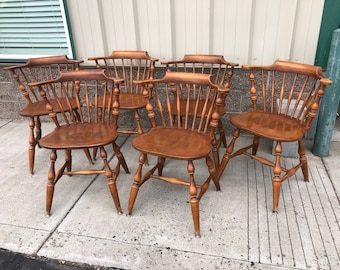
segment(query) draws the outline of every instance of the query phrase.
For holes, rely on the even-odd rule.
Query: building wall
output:
[[[113,49],[133,49],[147,50],[152,56],[157,57],[161,60],[178,59],[186,53],[221,54],[227,59],[242,64],[270,64],[277,58],[308,63],[314,63],[322,15],[324,0],[183,0],[67,0],[73,36],[77,57],[86,61],[89,56],[109,55]]]
[[[147,50],[151,56],[159,58],[160,62],[164,60],[180,59],[185,53],[222,54],[227,60],[241,64],[270,64],[277,58],[313,64],[315,57],[324,0],[182,0],[67,0],[68,11],[77,59],[84,59],[86,67],[92,66],[87,57],[108,55],[115,49]],[[21,96],[16,84],[7,72],[0,67],[0,118],[20,118],[18,111],[25,106],[25,100]],[[249,101],[247,96],[249,83],[248,79],[243,70],[237,69],[233,79],[232,90],[227,99],[227,106],[228,114],[223,120],[227,123],[228,116],[232,113],[243,111],[247,108]],[[122,119],[125,125],[133,122],[133,116],[127,116]],[[156,75],[161,76],[163,69],[159,63]]]

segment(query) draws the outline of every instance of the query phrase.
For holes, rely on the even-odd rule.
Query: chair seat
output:
[[[190,100],[189,101],[189,110],[188,115],[190,116],[197,115],[197,117],[201,117],[201,113],[195,114],[195,111],[197,100],[192,99]],[[186,112],[187,102],[186,100],[180,100],[180,108],[181,112],[180,113],[181,115],[185,115]],[[202,110],[205,104],[205,100],[203,99],[201,99],[198,104],[197,112],[203,111]],[[170,104],[172,112],[174,112],[174,114],[177,114],[176,107],[177,109],[177,106],[175,102],[174,102]],[[219,111],[220,115],[224,115],[226,112],[226,110],[224,106],[222,107],[221,107]],[[207,107],[209,108],[210,107],[211,101],[208,101]]]
[[[146,105],[146,101],[143,95],[142,94],[122,93],[119,96],[119,108],[122,110],[127,110],[140,109],[145,107]],[[102,98],[98,98],[98,104],[102,104]]]
[[[57,128],[52,132],[40,139],[39,144],[42,147],[53,149],[77,149],[97,147],[102,145],[106,145],[112,143],[117,137],[117,130],[115,126],[106,124],[96,123],[82,123],[78,124],[65,125]]]
[[[174,128],[158,127],[157,128],[153,128],[146,133],[140,135],[133,139],[132,143],[135,148],[141,152],[159,156],[166,158],[174,158],[184,160],[193,160],[202,158],[210,154],[211,148],[211,138],[206,134],[201,134],[194,131]]]
[[[37,102],[28,104],[25,108],[20,111],[20,115],[22,116],[29,117],[40,116],[47,115],[50,113],[49,112],[46,108],[46,102],[44,101],[39,101]],[[50,102],[55,111],[55,112],[59,113],[60,111],[59,106],[57,102],[57,100],[52,99],[48,102]],[[73,99],[69,99],[72,107],[73,109],[77,109],[76,98],[71,98]],[[63,107],[66,108],[68,107],[66,101],[66,99],[60,99],[61,102]]]
[[[281,114],[271,113],[259,111],[252,111],[242,114],[238,114],[231,116],[230,121],[233,125],[242,130],[244,130],[254,135],[264,137],[272,140],[286,142],[295,141],[303,137],[304,133],[306,129],[304,124],[301,125],[297,120]]]

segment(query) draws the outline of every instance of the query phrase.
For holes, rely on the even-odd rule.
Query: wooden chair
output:
[[[143,95],[149,100],[146,107],[152,128],[147,132],[134,138],[132,142],[134,148],[141,152],[139,160],[139,165],[134,177],[134,181],[132,185],[129,200],[127,214],[131,214],[139,188],[150,178],[159,179],[173,184],[187,186],[189,193],[195,231],[196,236],[200,236],[199,213],[199,201],[208,188],[210,181],[212,178],[218,191],[221,188],[215,175],[215,171],[214,163],[210,156],[212,151],[215,159],[217,158],[217,142],[215,136],[215,129],[217,128],[219,119],[219,107],[223,106],[223,101],[222,97],[228,93],[228,89],[219,86],[212,83],[210,75],[204,74],[196,74],[181,72],[167,72],[163,79],[155,80],[148,80],[141,83],[144,87]],[[187,161],[188,179],[168,176],[163,176],[163,168],[166,158],[171,159]],[[194,175],[195,168],[194,160],[205,159],[209,176],[202,184],[197,184]],[[157,157],[157,164],[142,176],[142,171],[147,155],[152,155]],[[150,102],[148,86],[153,85],[155,108]],[[187,99],[186,103],[180,102],[180,95],[172,95],[172,91],[181,91],[183,94],[181,99]],[[192,93],[196,91],[196,102],[194,105],[195,109],[191,110]],[[205,100],[204,105],[199,101],[203,99]],[[201,115],[206,115],[206,117],[197,117]],[[170,106],[177,103],[176,107]],[[157,169],[159,174],[154,174]],[[181,113],[185,110],[185,114]]]
[[[163,61],[162,64],[166,65],[168,71],[186,72],[195,73],[208,74],[212,75],[212,82],[219,85],[224,87],[230,89],[231,80],[234,73],[234,67],[239,65],[238,64],[226,61],[222,55],[215,55],[193,54],[185,54],[182,60],[174,61]],[[222,122],[223,121],[219,120],[218,131],[219,129],[218,148],[222,143],[225,148],[227,144],[226,137]],[[223,105],[219,112],[221,116],[226,113],[225,100],[226,96],[222,96],[223,101]],[[189,114],[193,115],[193,112],[189,112]],[[204,103],[204,99],[200,102]],[[190,108],[193,110],[194,106]],[[180,102],[186,102],[184,100]],[[172,106],[176,106],[173,103]],[[194,99],[192,102],[195,103]]]
[[[7,67],[3,69],[10,71],[27,103],[26,107],[20,111],[20,115],[29,118],[29,129],[30,127],[29,138],[28,157],[30,174],[33,174],[34,170],[35,154],[35,148],[42,134],[40,117],[48,115],[45,102],[41,99],[40,94],[35,91],[37,90],[28,86],[29,83],[47,80],[57,78],[60,71],[67,70],[78,70],[80,63],[84,62],[81,60],[69,60],[66,55],[61,55],[57,56],[34,58],[28,59],[27,64],[15,66]],[[89,161],[92,162],[89,152],[86,152]],[[70,93],[71,97],[75,98],[75,93]],[[55,103],[52,99],[50,102]],[[73,110],[77,108],[76,107],[71,109]]]
[[[129,172],[124,157],[115,141],[118,137],[117,128],[117,122],[119,111],[119,85],[120,81],[105,75],[105,71],[96,69],[92,70],[85,70],[61,72],[58,79],[34,83],[29,83],[31,87],[38,88],[41,95],[46,104],[46,109],[56,126],[55,130],[41,138],[39,141],[40,146],[51,150],[50,158],[51,162],[48,176],[46,206],[46,211],[49,216],[52,204],[54,189],[55,185],[63,175],[75,175],[82,174],[86,175],[97,174],[103,174],[107,177],[108,185],[117,210],[121,214],[121,209],[118,194],[115,183],[120,171],[120,165],[122,165],[126,172]],[[98,147],[100,150],[100,155],[104,163],[104,169],[100,170],[93,170],[89,169],[72,171],[72,158],[71,151],[79,149],[88,149]],[[113,144],[113,148],[118,159],[118,163],[113,171],[110,167],[107,158],[107,153],[104,147],[109,144]],[[65,154],[65,162],[58,171],[55,168],[58,150],[63,150]],[[67,113],[73,109],[74,103],[77,107],[78,115]],[[77,93],[74,100],[67,94],[74,91]],[[53,104],[48,96],[52,96],[55,101]],[[105,107],[106,105],[106,110],[100,110]]]
[[[145,108],[146,102],[141,92],[140,84],[135,83],[139,81],[154,78],[155,64],[158,60],[158,59],[150,57],[146,51],[134,51],[124,50],[122,51],[113,51],[110,56],[100,57],[90,57],[89,60],[95,61],[96,67],[101,69],[105,69],[110,76],[123,79],[124,81],[120,88],[121,92],[120,97],[120,110],[130,110],[134,112],[134,116],[136,123],[136,130],[119,129],[118,132],[128,134],[142,134],[143,130],[140,121],[140,117],[139,110]],[[149,95],[152,95],[152,91],[150,91]]]
[[[273,168],[273,177],[272,181],[273,191],[273,211],[277,213],[280,191],[282,182],[294,175],[299,168],[301,168],[305,181],[308,181],[308,172],[307,159],[302,141],[304,133],[309,130],[311,122],[315,117],[319,108],[319,104],[325,90],[326,86],[332,83],[329,79],[325,78],[320,67],[299,63],[276,60],[271,66],[256,66],[244,65],[243,68],[250,71],[250,99],[252,106],[252,110],[244,113],[233,115],[230,119],[231,123],[236,127],[232,140],[228,146],[222,159],[218,174],[219,178],[224,170],[230,159],[239,155],[243,154]],[[292,168],[284,168],[281,163],[282,142],[298,142],[299,163]],[[261,137],[275,142],[275,158],[273,162],[266,158],[257,155],[257,151]],[[234,145],[236,140],[242,131],[253,135],[253,142],[248,146],[242,148],[234,152]]]

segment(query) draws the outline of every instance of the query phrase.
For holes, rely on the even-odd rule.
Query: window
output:
[[[26,60],[27,58],[44,56],[65,54],[72,58],[74,57],[71,42],[71,38],[67,20],[66,3],[62,0],[41,0],[37,1],[27,0],[0,0],[0,58],[2,62]]]

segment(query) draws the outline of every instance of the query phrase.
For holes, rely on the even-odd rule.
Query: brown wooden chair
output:
[[[233,115],[230,119],[231,123],[236,127],[232,140],[228,146],[222,159],[218,174],[219,178],[224,170],[230,159],[239,155],[243,154],[252,158],[264,164],[273,167],[273,177],[272,181],[273,191],[273,211],[277,213],[281,186],[281,183],[296,173],[299,168],[302,169],[304,180],[308,182],[308,171],[307,160],[302,140],[305,132],[309,130],[311,122],[315,117],[319,108],[319,104],[325,90],[326,86],[332,83],[329,79],[325,78],[320,67],[299,63],[276,60],[271,66],[256,66],[244,65],[243,68],[250,71],[250,99],[252,106],[252,110],[244,113]],[[281,163],[282,143],[298,141],[299,163],[292,168],[284,168]],[[273,162],[266,158],[256,155],[261,137],[275,142],[275,157]],[[253,142],[248,146],[242,148],[234,152],[234,145],[236,140],[239,136],[241,131],[253,135]]]
[[[115,141],[118,137],[117,128],[117,122],[119,111],[119,85],[120,81],[105,75],[105,70],[92,69],[85,70],[61,72],[58,79],[34,83],[29,83],[31,87],[38,88],[41,95],[46,105],[46,110],[49,111],[49,115],[56,125],[56,127],[54,131],[42,137],[39,141],[40,146],[51,150],[50,158],[51,162],[50,169],[48,175],[46,206],[46,211],[49,216],[52,204],[54,189],[55,185],[63,175],[75,175],[82,174],[86,175],[97,174],[104,174],[107,178],[109,188],[118,212],[120,213],[121,209],[118,194],[115,183],[120,171],[120,165],[122,165],[126,172],[129,172],[124,157]],[[104,168],[101,170],[95,170],[89,169],[72,171],[72,158],[71,151],[79,149],[88,149],[98,147],[100,150],[100,155],[104,163]],[[107,153],[104,147],[109,144],[114,144],[113,148],[118,159],[118,163],[114,170],[110,168],[107,158]],[[63,150],[65,154],[65,162],[58,171],[55,168],[58,150]],[[73,109],[74,103],[77,107],[78,115],[67,113]],[[74,100],[67,94],[74,91],[77,93]],[[100,110],[105,107],[106,105],[106,110]],[[56,100],[52,104],[51,100]]]
[[[136,123],[136,130],[119,128],[118,132],[128,134],[142,134],[143,130],[140,121],[140,117],[139,110],[145,108],[146,102],[141,92],[140,84],[135,83],[139,81],[154,78],[155,64],[158,60],[158,59],[150,57],[146,51],[138,51],[122,50],[120,51],[112,51],[111,56],[99,57],[90,57],[88,60],[95,61],[96,67],[101,69],[105,69],[110,76],[123,79],[124,81],[120,88],[121,92],[120,97],[120,110],[130,110],[134,112],[134,116]],[[152,95],[152,91],[148,94]]]
[[[20,111],[20,115],[29,118],[29,126],[30,130],[29,135],[29,145],[28,152],[29,170],[33,175],[35,158],[35,148],[42,134],[41,127],[41,117],[48,115],[45,102],[41,99],[40,94],[36,92],[36,89],[28,86],[29,83],[47,80],[57,78],[60,71],[67,70],[78,70],[80,63],[84,62],[81,60],[69,60],[66,55],[57,56],[34,58],[28,59],[27,64],[7,67],[3,69],[10,71],[27,103],[26,107]],[[91,156],[86,152],[89,161],[92,162]],[[75,93],[70,93],[71,97],[75,98]],[[55,103],[52,99],[50,102]],[[75,106],[72,110],[77,108]]]
[[[226,61],[222,55],[195,54],[185,54],[182,60],[174,61],[163,61],[162,64],[166,65],[168,71],[186,72],[204,74],[208,74],[212,75],[212,82],[219,85],[224,87],[230,89],[231,80],[234,73],[234,67],[239,65],[238,64]],[[218,131],[219,129],[218,148],[222,143],[226,147],[227,143],[224,128],[221,120],[219,120]],[[222,96],[223,101],[223,105],[219,112],[221,116],[226,113],[225,102],[226,96]],[[188,113],[192,115],[195,114],[191,111]],[[195,98],[195,92],[192,97]],[[189,107],[193,110],[195,107]],[[191,102],[195,103],[195,99]],[[204,99],[200,102],[204,103]],[[186,102],[185,100],[180,102]],[[172,106],[176,106],[173,103]]]
[[[141,152],[139,160],[139,165],[134,177],[134,181],[132,185],[129,200],[127,214],[131,214],[139,188],[150,178],[159,179],[173,184],[187,186],[189,191],[191,207],[193,218],[195,233],[198,237],[200,234],[199,215],[199,201],[208,188],[210,181],[212,178],[218,191],[221,188],[215,175],[215,171],[214,163],[210,156],[212,152],[215,159],[218,158],[217,153],[217,142],[215,136],[215,129],[217,128],[219,119],[219,107],[223,106],[223,101],[222,97],[228,93],[228,89],[224,88],[212,83],[210,75],[204,74],[197,74],[181,72],[167,72],[163,79],[155,80],[149,80],[142,83],[144,87],[144,95],[149,101],[146,107],[152,127],[149,131],[134,138],[132,142],[134,148]],[[179,178],[168,176],[163,176],[163,168],[166,158],[187,161],[188,178],[183,177]],[[200,184],[196,183],[194,175],[195,168],[194,160],[205,159],[208,173],[207,178]],[[157,157],[157,164],[142,176],[142,170],[146,159],[146,155],[152,155]],[[150,101],[148,87],[153,84],[154,89],[153,106]],[[193,92],[196,92],[196,104],[191,103]],[[180,95],[172,95],[172,91],[179,91],[183,93],[180,100]],[[205,100],[204,105],[199,101],[203,99]],[[206,115],[206,118],[197,117],[201,115]],[[194,105],[195,109],[191,110],[191,105]],[[186,103],[180,102],[186,98]],[[170,106],[177,103],[176,107]],[[159,174],[154,174],[157,169]]]

